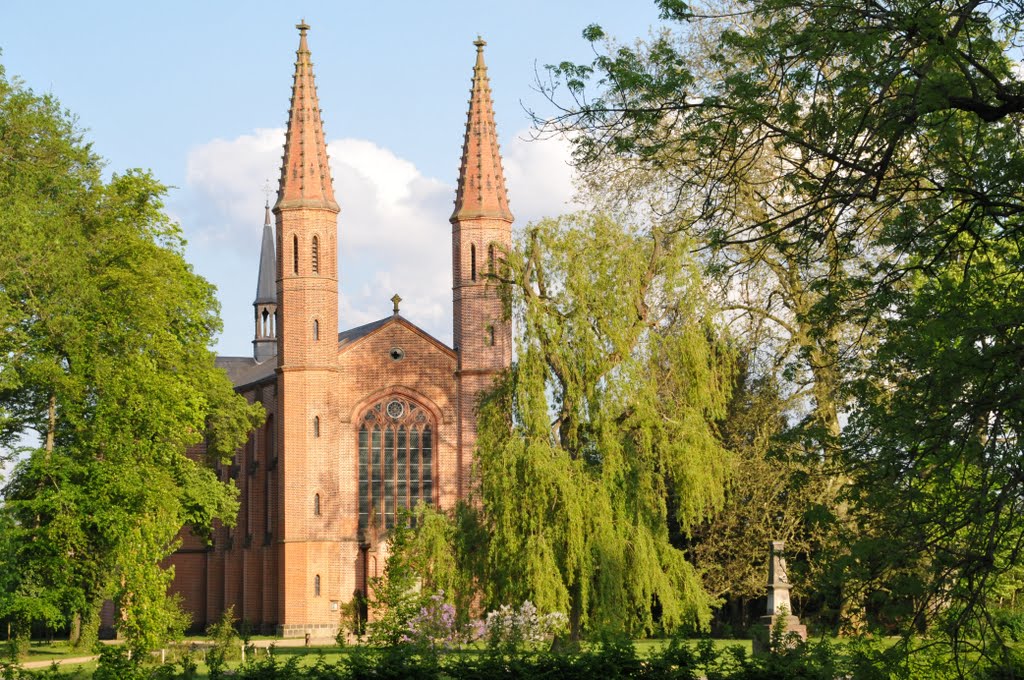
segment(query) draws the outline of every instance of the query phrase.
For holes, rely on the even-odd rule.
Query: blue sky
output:
[[[552,107],[534,90],[534,70],[563,60],[590,61],[592,49],[579,35],[593,21],[624,41],[647,35],[658,16],[652,2],[575,1],[354,3],[348,2],[58,2],[44,3],[10,0],[0,10],[0,64],[37,92],[52,92],[74,113],[112,172],[143,166],[172,187],[167,209],[180,222],[189,242],[187,256],[198,272],[218,286],[225,328],[216,350],[227,355],[251,354],[252,308],[266,178],[276,186],[300,18],[306,18],[337,193],[343,210],[340,216],[341,326],[345,328],[388,315],[393,292],[403,295],[403,314],[446,342],[451,341],[450,213],[463,133],[476,34],[484,37],[512,208],[518,224],[566,210],[573,193],[564,141],[529,142],[527,107],[549,114]]]

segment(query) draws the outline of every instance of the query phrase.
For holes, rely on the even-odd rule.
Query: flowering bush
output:
[[[550,641],[555,635],[565,630],[567,625],[567,618],[562,612],[554,612],[546,614],[540,614],[535,606],[528,599],[517,610],[505,604],[497,610],[488,613],[483,628],[483,636],[491,650],[515,650],[537,643]]]
[[[430,597],[426,604],[420,608],[420,611],[409,620],[407,633],[402,637],[401,641],[418,645],[433,651],[452,648],[461,643],[463,637],[460,633],[456,619],[456,611],[453,605],[445,601],[444,591],[441,591]]]

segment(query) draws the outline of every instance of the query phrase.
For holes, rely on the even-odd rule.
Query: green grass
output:
[[[90,656],[94,653],[89,649],[75,649],[66,641],[55,641],[51,642],[32,642],[29,647],[28,656],[22,661],[45,661],[82,656]]]

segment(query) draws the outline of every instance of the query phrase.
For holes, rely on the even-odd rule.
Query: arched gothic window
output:
[[[299,248],[298,239],[297,235],[293,235],[293,273],[298,275],[299,269]]]
[[[471,259],[471,280],[476,281],[477,277],[476,270],[476,253],[475,244],[471,244],[471,253],[470,251]]]
[[[314,235],[312,241],[312,271],[314,274],[319,273],[319,263],[318,265],[319,255],[318,251],[319,249],[319,242],[318,237]]]
[[[314,416],[313,423],[313,435],[318,438],[320,435],[320,421],[319,416]]]
[[[403,397],[388,397],[369,408],[360,419],[358,434],[359,468],[359,527],[364,530],[372,526],[388,529],[393,527],[400,509],[413,509],[420,502],[434,504],[434,427],[429,413],[418,404]]]
[[[313,324],[313,340],[318,342],[319,338],[319,324],[318,320],[314,319]]]
[[[321,515],[321,502],[319,494],[315,494],[314,499],[314,515],[319,516]]]
[[[319,574],[316,574],[314,581],[314,596],[319,597],[321,594],[321,578]]]

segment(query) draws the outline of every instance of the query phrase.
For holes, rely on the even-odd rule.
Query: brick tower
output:
[[[511,364],[511,324],[504,316],[497,286],[489,277],[504,252],[511,247],[511,225],[514,220],[509,208],[495,124],[491,92],[483,52],[486,42],[479,38],[474,43],[477,51],[454,211],[452,215],[454,344],[458,354],[458,367],[456,376],[458,432],[458,494],[464,499],[472,488],[471,471],[477,436],[476,408],[480,393],[491,386],[495,377]]]
[[[337,348],[338,330],[337,215],[340,210],[335,200],[307,37],[308,24],[297,24],[300,34],[278,195],[274,209],[277,231],[277,297],[280,320],[277,367],[280,411],[286,415],[277,430],[281,486],[277,506],[280,525],[275,537],[280,571],[277,619],[279,635],[297,635],[305,631],[334,630],[338,622],[337,600],[340,589],[340,545],[332,529],[338,525],[339,437]]]

